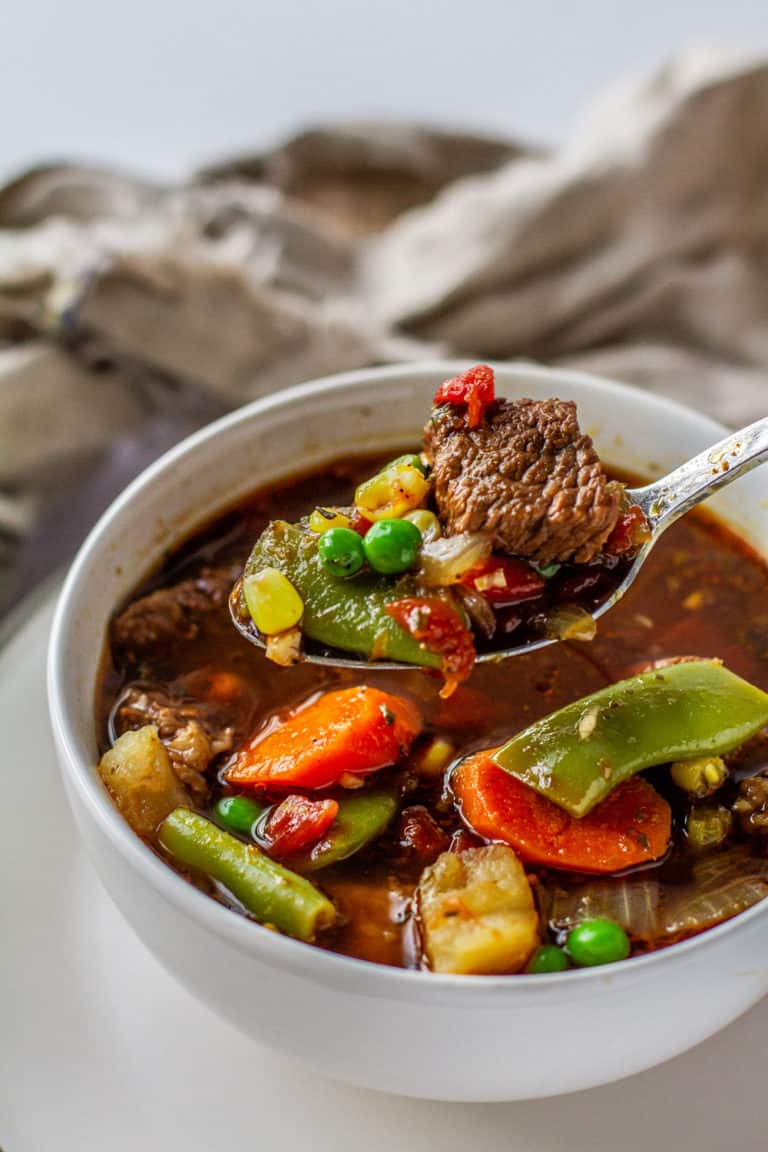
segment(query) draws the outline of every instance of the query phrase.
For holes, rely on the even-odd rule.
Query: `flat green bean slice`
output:
[[[339,799],[339,811],[333,824],[326,835],[309,853],[292,861],[293,866],[300,872],[313,872],[336,864],[346,859],[377,838],[384,832],[397,811],[398,795],[394,789],[376,789],[360,791]]]
[[[695,660],[645,672],[612,685],[579,700],[528,727],[502,746],[492,757],[498,765],[576,817],[585,815],[625,779],[651,766],[708,754],[721,755],[749,739],[768,723],[768,695],[713,660]]]
[[[385,612],[385,605],[413,593],[413,584],[409,576],[397,581],[371,572],[362,573],[345,580],[338,580],[326,570],[318,554],[316,537],[285,521],[271,522],[256,543],[246,564],[245,575],[251,575],[266,567],[276,568],[288,578],[305,603],[301,627],[306,636],[323,645],[377,659],[390,659],[420,666],[440,667],[441,655],[427,651]]]

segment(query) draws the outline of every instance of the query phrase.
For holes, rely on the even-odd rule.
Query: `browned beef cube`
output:
[[[621,503],[621,485],[608,481],[590,437],[580,431],[574,402],[551,399],[540,401],[525,399],[513,401],[497,400],[487,409],[482,424],[470,430],[464,410],[448,405],[437,408],[425,429],[425,449],[433,464],[436,502],[439,516],[450,535],[464,531],[485,531],[492,534],[494,549],[543,562],[589,562],[597,556],[617,521]]]

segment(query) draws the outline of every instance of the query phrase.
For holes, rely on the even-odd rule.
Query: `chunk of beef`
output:
[[[515,401],[497,400],[487,408],[484,422],[470,430],[464,412],[452,406],[441,406],[435,411],[425,430],[425,449],[433,465],[436,503],[440,518],[451,535],[465,531],[491,532],[495,549],[544,562],[588,562],[598,556],[620,513],[621,487],[607,479],[590,437],[580,432],[574,402],[551,399],[540,401],[524,399]]]
[[[209,785],[205,775],[213,759],[223,753],[231,751],[235,742],[235,732],[219,708],[207,702],[172,696],[169,692],[157,686],[138,683],[129,686],[119,700],[114,716],[115,735],[155,724],[159,736],[167,751],[173,768],[178,778],[198,802],[205,801],[209,792]]]
[[[755,736],[723,757],[730,772],[738,779],[737,794],[732,806],[742,831],[748,835],[768,835],[768,727],[760,730]]]
[[[737,817],[742,831],[748,835],[768,835],[768,778],[764,775],[759,775],[742,780],[739,784],[737,797],[732,806]]]
[[[179,643],[197,637],[210,613],[226,609],[227,598],[238,573],[236,568],[227,567],[214,569],[204,568],[197,578],[185,580],[173,586],[158,589],[130,604],[112,623],[111,635],[113,645],[120,656],[136,663],[156,655],[161,655]]]

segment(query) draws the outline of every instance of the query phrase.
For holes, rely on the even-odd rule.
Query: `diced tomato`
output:
[[[421,717],[416,707],[408,700],[365,685],[326,693],[280,719],[273,720],[242,746],[225,772],[226,781],[245,787],[280,789],[315,789],[335,784],[346,774],[365,774],[393,764],[406,754],[422,727]]]
[[[604,552],[610,555],[620,555],[637,549],[650,538],[650,526],[644,514],[638,505],[634,505],[621,515],[604,546]]]
[[[265,834],[271,852],[278,856],[290,856],[312,846],[322,838],[331,826],[339,811],[338,801],[331,799],[315,800],[299,794],[287,796],[274,810],[266,823]]]
[[[443,698],[450,696],[459,683],[467,679],[472,672],[476,654],[472,635],[452,608],[437,597],[406,597],[386,605],[386,610],[399,626],[411,634],[425,650],[441,655],[441,669],[445,682],[439,694]]]
[[[448,849],[450,842],[448,837],[438,825],[426,807],[419,805],[413,805],[403,810],[399,822],[397,835],[400,846],[424,863],[432,862],[444,851]]]
[[[642,777],[634,776],[620,785],[601,803],[582,819],[577,819],[497,765],[491,758],[493,748],[466,758],[452,773],[451,784],[463,817],[472,829],[487,840],[505,842],[513,848],[524,862],[588,873],[610,873],[658,859],[666,853],[671,835],[671,810],[666,800]]]
[[[349,525],[352,530],[362,537],[365,537],[373,522],[369,520],[360,513],[358,509],[355,509],[350,516],[350,521]]]
[[[482,422],[485,409],[495,400],[495,384],[494,371],[489,365],[480,364],[455,377],[444,382],[439,388],[434,397],[434,404],[450,403],[455,405],[464,404],[468,407],[468,424],[470,428],[475,428]]]
[[[501,607],[537,598],[543,593],[547,582],[525,561],[492,555],[462,577],[461,584],[483,595],[492,605]]]

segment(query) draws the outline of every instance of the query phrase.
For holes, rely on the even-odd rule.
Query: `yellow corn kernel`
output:
[[[675,784],[695,798],[704,798],[712,794],[720,788],[727,778],[729,770],[720,756],[704,756],[675,762],[670,766],[670,774]]]
[[[429,492],[429,482],[420,469],[409,463],[400,463],[396,462],[375,476],[359,485],[355,493],[355,505],[363,516],[372,521],[388,518],[400,518],[408,512],[419,508],[425,501]]]
[[[350,517],[334,508],[318,507],[310,515],[309,522],[309,526],[312,532],[321,534],[332,528],[350,526]]]
[[[429,543],[442,537],[442,528],[438,517],[431,511],[427,509],[418,509],[414,511],[406,513],[403,518],[414,524],[418,529],[425,543]]]
[[[304,604],[298,593],[286,576],[275,568],[267,567],[252,575],[246,576],[243,581],[243,592],[247,608],[256,627],[264,635],[271,636],[292,628],[298,624],[304,611]]]
[[[441,777],[455,755],[455,746],[447,740],[435,736],[430,742],[417,752],[412,761],[412,766],[419,777],[428,780],[435,780]]]

